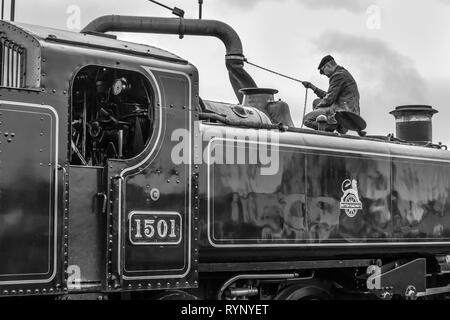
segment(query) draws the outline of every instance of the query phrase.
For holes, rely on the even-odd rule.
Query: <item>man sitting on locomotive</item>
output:
[[[344,135],[348,130],[339,126],[334,116],[337,111],[349,111],[359,115],[360,111],[359,101],[360,97],[357,84],[352,75],[343,67],[338,65],[332,56],[328,55],[321,60],[318,68],[320,73],[328,77],[330,83],[328,93],[318,88],[310,82],[304,81],[303,84],[306,88],[312,89],[320,99],[313,100],[313,111],[306,115],[304,121],[304,125],[313,129],[318,130],[318,124],[316,120],[319,116],[324,115],[327,117],[327,125],[324,130],[332,132],[335,130]]]

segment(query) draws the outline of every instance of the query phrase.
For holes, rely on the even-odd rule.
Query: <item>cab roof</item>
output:
[[[119,40],[117,40],[115,36],[106,34],[87,34],[45,27],[22,23],[12,23],[3,21],[2,23],[8,23],[14,25],[26,33],[40,41],[49,42],[57,42],[106,50],[116,51],[133,55],[146,56],[159,59],[186,64],[187,61],[174,54],[156,47]]]

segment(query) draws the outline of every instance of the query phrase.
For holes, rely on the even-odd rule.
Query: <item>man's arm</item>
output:
[[[323,99],[326,95],[327,93],[324,91],[316,87],[316,86],[309,82],[305,81],[303,81],[302,84],[308,89],[312,89],[315,94],[320,98]]]
[[[320,88],[315,87],[314,86],[313,91],[319,98],[324,99],[326,97],[327,93],[326,91],[320,89]]]
[[[340,92],[343,84],[344,82],[344,78],[343,76],[338,74],[332,77],[330,82],[330,86],[328,91],[329,92],[324,95],[321,102],[317,105],[317,108],[323,108],[328,107],[334,104],[335,103]]]

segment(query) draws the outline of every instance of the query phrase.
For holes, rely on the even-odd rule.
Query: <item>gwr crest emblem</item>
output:
[[[343,182],[342,187],[342,192],[344,193],[341,199],[340,205],[340,209],[345,211],[348,217],[352,218],[355,217],[358,212],[358,210],[362,210],[362,204],[359,198],[357,186],[357,181],[353,179],[353,180],[348,179]]]

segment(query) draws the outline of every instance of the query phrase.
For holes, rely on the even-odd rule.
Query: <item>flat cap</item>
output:
[[[330,55],[328,55],[324,57],[321,61],[318,67],[319,70],[327,63],[334,60],[334,58]]]

